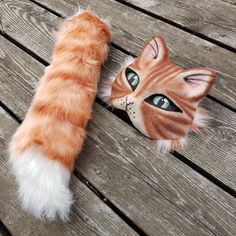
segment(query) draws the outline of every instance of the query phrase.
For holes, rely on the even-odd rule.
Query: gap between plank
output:
[[[181,154],[176,151],[172,151],[171,154],[185,164],[198,173],[203,176],[211,182],[226,192],[233,197],[236,198],[236,191],[228,186],[205,170]],[[98,98],[96,98],[96,102],[103,106],[105,108],[110,112],[111,112],[126,123],[135,128],[132,124],[128,117],[129,116],[125,117],[125,113],[119,111],[119,110],[111,108],[111,107],[104,106],[104,102],[103,102]],[[105,198],[103,194],[97,190],[95,192],[95,187],[90,183],[86,180],[86,178],[81,175],[78,171],[73,171],[75,172],[77,177],[80,176],[81,180],[88,188],[93,189],[92,191],[102,200]],[[107,202],[109,202],[108,206],[112,205],[111,209],[117,214],[126,222],[132,222],[133,225],[138,229],[142,231],[137,225],[136,225],[127,217],[116,207],[108,200]],[[4,104],[0,101],[0,106],[19,123],[21,123],[22,122],[12,110],[11,110]],[[132,226],[131,224],[130,226],[135,230]],[[124,216],[125,218],[122,217]]]
[[[154,18],[162,21],[168,24],[180,29],[184,31],[192,34],[207,41],[208,41],[221,47],[232,52],[236,53],[236,48],[234,48],[217,40],[216,40],[205,35],[196,31],[190,29],[179,24],[161,16],[154,13],[148,11],[130,3],[122,0],[115,0],[115,1],[125,5],[143,13],[150,16]]]
[[[23,121],[13,112],[3,103],[2,102],[1,100],[0,102],[0,107],[4,109],[13,119],[19,123],[20,123]]]
[[[206,171],[202,168],[190,160],[188,159],[184,156],[176,151],[170,152],[178,159],[196,171],[216,185],[235,198],[236,198],[236,191],[232,189],[232,188],[228,186],[218,179],[216,178],[208,172]]]
[[[235,198],[236,198],[236,191],[231,188],[205,170],[187,158],[178,152],[176,151],[171,152],[172,155],[194,170],[219,187],[229,194]],[[136,129],[133,125],[128,117],[125,112],[109,107],[106,107],[106,109],[113,113],[122,120],[128,124]],[[96,102],[103,106],[104,106],[105,103],[101,100],[98,98],[96,98]]]
[[[49,64],[49,63],[39,56],[33,52],[29,49],[24,46],[10,36],[6,34],[3,30],[0,29],[0,35],[2,36],[9,41],[14,44],[22,50],[29,54],[32,57],[38,61],[45,66],[48,66]]]
[[[47,66],[50,64],[42,58],[40,57],[36,54],[24,46],[8,35],[6,34],[2,31],[0,31],[0,35],[2,36],[21,49],[27,53],[32,57],[38,61],[45,66]],[[208,94],[207,97],[217,103],[234,112],[236,112],[236,108],[232,107],[229,105]],[[136,55],[130,52],[118,45],[112,42],[111,45],[118,50],[128,55],[133,57],[137,57]],[[16,118],[14,116],[14,114],[12,114],[12,118],[13,116],[15,119],[20,119],[16,117]],[[7,106],[6,109],[8,109]],[[104,104],[103,105],[104,107]]]
[[[43,64],[48,67],[49,63],[31,51],[20,44],[12,38],[4,33],[3,31],[3,35],[0,30],[0,33],[2,36],[6,35],[5,39],[6,38],[10,41],[14,43],[23,50],[25,51],[33,57],[38,60]],[[114,0],[122,4],[124,4],[133,8],[146,14],[151,13],[149,14],[155,15],[151,17],[153,17],[158,19],[156,15],[133,5],[129,3],[127,3],[122,0]],[[236,108],[233,107],[215,98],[210,95],[207,95],[207,97],[217,103],[218,103],[223,106],[234,112],[236,112]],[[59,17],[64,19],[65,17],[51,9],[39,3],[34,1],[35,0],[29,0],[32,2],[42,8],[46,10]],[[124,53],[133,57],[137,57],[136,55],[130,52],[118,45],[112,42],[111,41],[111,45],[115,48]],[[203,35],[203,37],[198,36],[196,32],[192,31],[190,32],[186,31],[189,33],[193,34],[205,40],[211,41],[207,39],[207,37]],[[213,43],[219,46],[223,47],[224,46],[221,45],[228,46],[215,40],[213,41],[215,41],[222,45],[216,44],[218,43],[212,42]],[[165,23],[171,24],[171,22],[174,24],[178,25],[178,24],[163,18],[162,22],[163,21],[165,20],[170,21]],[[187,30],[182,29],[183,28],[180,24],[179,27],[172,25],[180,29],[185,31]],[[232,48],[234,51],[235,53],[236,51],[236,49]],[[160,18],[162,18],[161,15]]]
[[[123,0],[113,0],[119,3],[127,6],[143,13],[161,21],[162,21],[179,29],[194,35],[205,40],[217,45],[223,48],[232,52],[236,53],[236,48],[230,46],[219,41],[204,35],[204,34],[198,32],[190,29],[181,25],[166,18],[156,14],[148,11],[148,10],[143,9],[131,3],[127,2]],[[30,1],[44,9],[47,10],[53,14],[57,16],[62,18],[66,18],[66,17],[42,4],[39,3],[34,0],[30,0]]]
[[[33,0],[30,0],[30,1],[39,6],[42,8],[43,8],[48,11],[57,16],[61,18],[65,18],[63,15],[51,9],[44,5]]]
[[[236,108],[232,107],[229,105],[225,103],[214,97],[209,94],[205,97],[207,97],[213,101],[225,107],[234,112],[236,112]]]
[[[218,179],[202,168],[184,156],[178,152],[176,151],[171,152],[171,153],[174,157],[178,159],[188,166],[193,169],[198,173],[203,176],[211,182],[219,187],[229,194],[235,198],[236,198],[236,191],[230,187],[228,186]],[[132,124],[127,115],[127,118],[125,113],[116,109],[110,110],[113,108],[107,107],[106,108],[106,109],[113,113],[122,120],[131,126],[132,126],[135,128]],[[98,103],[103,106],[104,106],[104,102],[97,98],[96,101]],[[128,122],[127,120],[128,118]]]
[[[205,97],[207,97],[217,103],[234,112],[236,112],[236,108],[233,107],[223,102],[209,94]],[[127,54],[127,56],[137,57],[136,55],[130,52],[118,45],[114,43],[111,43],[112,46],[118,50],[126,54]]]
[[[203,176],[216,185],[221,188],[225,191],[232,196],[236,198],[236,191],[235,191],[213,176],[208,172],[203,169],[179,153],[178,152],[174,152],[175,154],[172,153],[174,156],[187,165]],[[28,49],[23,46],[19,43],[7,35],[0,32],[1,35],[7,39],[27,53],[34,58],[44,65],[46,66],[50,64],[49,63]],[[135,128],[127,116],[119,110],[106,106],[104,102],[103,102],[98,98],[96,98],[96,102],[97,102],[118,117],[131,126]],[[0,101],[0,106],[5,110],[19,123],[23,122],[22,121],[18,116]],[[136,55],[130,53],[121,47],[116,45],[117,44],[112,43],[113,47],[125,53],[134,56]],[[228,106],[224,106],[227,108],[233,111],[235,111],[235,109]],[[215,101],[215,103],[219,101],[214,98],[212,99],[212,97],[208,95],[209,98]],[[220,105],[225,105],[225,104],[221,102]]]
[[[236,198],[236,191],[226,185],[218,179],[213,176],[208,172],[185,157],[179,153],[177,152],[173,152],[172,155],[173,155],[181,161],[213,183],[219,187],[232,196]],[[0,34],[7,39],[27,53],[34,58],[44,65],[48,67],[49,63],[43,59],[27,48],[22,45],[18,42],[6,34],[2,31],[0,31]],[[96,98],[96,102],[97,102],[111,112],[121,119],[125,122],[134,127],[130,121],[127,115],[127,118],[124,113],[121,112],[116,109],[108,108],[101,100],[97,99]],[[13,112],[8,108],[0,101],[0,106],[4,108],[11,116],[19,122],[21,122],[21,120],[17,117],[15,113]],[[218,103],[222,105],[230,110],[235,112],[235,108],[232,107],[219,101],[219,100],[215,98],[210,95],[207,97]],[[135,57],[135,55],[118,45],[114,43],[111,43],[113,47],[123,52],[124,53]],[[35,4],[47,10],[48,10],[47,7],[37,3],[32,0],[29,1],[31,1]],[[116,1],[125,4],[128,6],[132,7],[133,5],[125,3],[121,0],[114,0]],[[57,16],[60,14],[56,13],[56,14],[51,9],[51,13],[57,15]],[[135,6],[134,7],[134,9],[138,10],[140,8]],[[144,11],[146,10],[140,9]],[[145,13],[146,14],[150,12]]]
[[[11,234],[9,230],[7,228],[2,222],[1,220],[0,223],[0,235],[3,236],[11,236]]]
[[[94,186],[80,173],[76,170],[74,170],[73,173],[84,185],[88,188],[105,204],[117,215],[131,228],[135,231],[138,235],[145,236],[147,235],[143,230],[130,219],[120,210],[113,204],[112,204],[110,200],[109,200]],[[22,120],[18,118],[16,114],[4,104],[0,101],[0,107],[1,107],[14,119],[20,124],[22,123]],[[3,233],[2,236],[11,236],[11,235],[7,229],[0,220],[0,236],[2,232]]]
[[[140,228],[134,223],[118,208],[100,192],[99,191],[95,186],[90,183],[87,179],[76,170],[73,171],[74,175],[83,183],[94,193],[109,207],[119,216],[134,230],[140,235],[142,236],[146,236],[147,234]]]

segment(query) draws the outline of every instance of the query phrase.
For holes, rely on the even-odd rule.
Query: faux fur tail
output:
[[[86,135],[85,129],[92,112],[92,107],[96,94],[99,77],[102,63],[106,60],[109,49],[110,33],[108,25],[95,15],[89,11],[81,11],[80,15],[75,15],[65,20],[57,34],[57,41],[54,49],[52,65],[48,66],[36,92],[35,96],[25,119],[13,137],[9,148],[10,154],[10,162],[17,181],[19,186],[18,192],[23,208],[40,219],[45,218],[51,220],[59,217],[64,220],[68,219],[70,207],[73,201],[69,186],[70,175],[73,168],[75,159],[80,152]]]
[[[63,220],[68,220],[69,210],[72,203],[72,195],[69,189],[70,171],[61,164],[60,162],[53,160],[43,154],[39,147],[33,146],[20,153],[16,151],[11,150],[11,156],[10,161],[19,187],[18,192],[20,198],[24,209],[40,219],[45,218],[51,220],[59,216]]]

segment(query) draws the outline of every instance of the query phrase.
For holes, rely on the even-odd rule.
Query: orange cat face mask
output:
[[[125,66],[118,74],[115,78],[111,78],[110,82],[101,88],[100,97],[107,102],[116,108],[126,111],[130,119],[135,127],[146,136],[156,141],[158,150],[163,151],[168,151],[185,146],[187,134],[190,130],[197,131],[204,126],[207,118],[205,112],[202,108],[198,108],[199,103],[207,94],[211,88],[216,77],[215,72],[210,69],[202,68],[197,68],[185,70],[171,62],[164,39],[159,36],[154,37],[146,44],[138,58],[128,60]]]

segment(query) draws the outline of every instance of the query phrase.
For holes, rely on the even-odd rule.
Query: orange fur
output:
[[[40,148],[43,154],[50,159],[59,161],[67,168],[72,170],[75,157],[80,152],[86,133],[85,128],[91,116],[92,106],[96,93],[100,73],[101,65],[106,58],[109,50],[108,44],[110,40],[110,34],[109,27],[95,15],[88,11],[81,14],[73,16],[64,21],[60,30],[57,34],[57,41],[54,50],[52,64],[46,69],[30,108],[25,119],[13,137],[10,148],[12,152],[21,153],[26,149],[32,146],[36,146]]]

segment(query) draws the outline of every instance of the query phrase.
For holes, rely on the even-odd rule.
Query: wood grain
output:
[[[127,216],[146,232],[150,235],[233,235],[236,229],[235,219],[236,213],[236,200],[232,197],[171,155],[159,155],[154,151],[151,143],[145,137],[101,106],[95,103],[94,110],[94,116],[88,128],[88,138],[82,154],[78,160],[75,168],[81,173],[102,193]],[[31,92],[31,98],[33,95],[33,89],[36,83],[34,79],[30,79],[28,75],[32,73],[40,76],[43,72],[43,69],[35,59],[31,58],[32,62],[29,67],[34,73],[20,68],[28,67],[23,62],[28,62],[31,57],[6,40],[2,38],[1,44],[4,51],[2,59],[5,68],[16,68],[17,78],[18,82],[23,84],[18,86],[14,81],[14,77],[10,76],[6,83],[11,88],[13,93],[19,95],[19,103],[17,106],[22,108],[18,114],[21,119],[25,111],[25,102],[22,98],[26,90]],[[118,66],[117,58],[111,58],[105,68],[103,76],[106,77],[111,70]],[[7,107],[15,110],[15,99],[5,99]],[[124,54],[120,56],[119,60],[123,61]],[[4,64],[5,58],[8,63]],[[2,79],[6,82],[6,77]]]
[[[235,130],[236,124],[235,122],[236,118],[234,113],[227,109],[207,99],[203,102],[208,109],[208,106],[214,118],[214,122],[212,122],[212,126],[206,131],[204,136],[197,137],[194,135],[190,135],[189,144],[186,150],[180,152],[183,154],[201,167],[206,170],[214,176],[218,178],[227,185],[236,190],[236,179],[233,178],[236,168],[235,158],[236,154],[235,145]],[[7,46],[3,46],[1,55],[3,59],[0,68],[2,76],[3,74],[2,81],[1,92],[0,96],[2,100],[6,104],[18,115],[22,117],[26,109],[29,105],[30,99],[30,92],[26,85],[22,84],[20,86],[21,81],[27,80],[29,84],[33,87],[36,85],[38,76],[42,76],[44,70],[42,65],[38,63],[31,64],[31,57],[21,60],[21,53],[16,53],[16,48],[14,50]],[[111,63],[104,71],[103,78],[108,77],[113,71],[118,70],[119,65],[124,61],[125,54],[113,48],[111,55],[109,59]],[[16,86],[26,88],[22,96],[18,91],[13,91],[13,86],[9,86],[9,80],[10,78]],[[19,79],[15,72],[22,73],[23,69],[25,72],[25,76],[21,79]],[[21,107],[19,104],[19,95],[24,102]],[[8,100],[15,100],[13,106],[7,103]],[[51,43],[46,51],[51,51],[52,45]]]
[[[219,0],[211,0],[213,1],[203,0],[199,1],[193,0],[181,1],[177,0],[167,1],[163,0],[155,1],[150,0],[146,1],[138,0],[124,0],[123,2],[129,3],[135,6],[146,10],[146,11],[158,16],[162,17],[192,31],[202,34],[202,35],[215,40],[236,49],[236,7],[228,4]]]
[[[236,6],[236,0],[220,0],[222,1],[233,5]]]
[[[43,0],[35,0],[65,16],[71,15],[75,13],[79,4],[81,7],[85,8],[89,3],[91,7],[98,15],[111,20],[113,37],[112,39],[114,43],[134,54],[138,55],[146,41],[150,39],[154,35],[160,34],[165,38],[169,47],[171,56],[174,62],[184,68],[199,67],[209,67],[215,69],[217,72],[217,81],[210,93],[212,96],[235,109],[236,107],[236,54],[207,41],[199,38],[189,33],[185,32],[162,21],[149,16],[112,0],[105,0],[101,1],[89,0],[53,0],[49,1]],[[30,40],[32,47],[37,54],[41,55],[45,49],[34,48],[34,43]],[[19,29],[11,25],[10,28],[14,29],[11,35],[15,38],[19,33]],[[6,15],[6,18],[17,18],[16,14]],[[16,7],[25,8],[15,0]],[[18,40],[26,44],[20,37]],[[53,21],[50,16],[48,20],[49,22]],[[50,54],[48,51],[44,54]],[[35,7],[34,9],[39,9]]]
[[[235,137],[235,115],[230,111],[207,100],[208,102],[202,104],[207,108],[209,107],[214,119],[212,123],[212,127],[205,132],[205,135],[198,138],[194,135],[190,135],[188,149],[180,152],[197,164],[232,188],[236,189],[236,182],[233,177],[236,169],[235,158],[236,154]],[[112,11],[113,23],[115,27],[113,35],[114,41],[119,39],[118,35],[122,29],[119,29],[126,23],[120,23],[120,25],[116,22],[121,22],[120,18],[117,16],[119,11],[115,9],[119,6],[120,12],[126,12],[129,16],[129,20],[133,21],[135,13],[129,13],[134,11],[124,6],[120,6],[119,4],[112,1],[104,7],[100,7],[99,2],[95,5],[92,0],[90,3],[94,9],[105,17],[105,12],[104,8],[108,7],[113,8],[109,11]],[[61,1],[59,0],[54,0],[52,1],[40,1],[41,4],[44,4],[65,16],[72,15],[77,10],[77,4],[72,0]],[[122,60],[121,54],[117,50],[113,50],[114,54],[110,57],[112,61]],[[232,55],[231,59],[234,60],[232,67],[232,75],[235,74],[235,68],[236,70],[235,61],[236,57],[235,54],[230,54]],[[85,8],[88,2],[86,1],[80,1],[80,5]],[[149,18],[145,16],[140,17],[142,24]],[[224,84],[227,88],[227,94],[232,88],[229,84]],[[223,55],[218,55],[217,57],[221,64],[222,63],[221,56],[224,57]],[[136,42],[140,39],[136,37],[131,44]],[[124,45],[124,42],[119,41],[119,45]],[[189,58],[185,58],[185,62],[188,62]],[[230,84],[232,80],[229,77],[227,83],[231,80]],[[236,89],[235,82],[232,85]],[[199,39],[198,45],[202,41]],[[126,36],[124,33],[121,38]],[[144,33],[147,29],[143,29]],[[124,46],[129,47],[129,44]]]
[[[66,223],[59,221],[52,223],[41,222],[30,215],[26,214],[21,208],[16,195],[16,187],[14,178],[10,172],[7,161],[6,142],[18,125],[1,107],[0,110],[0,177],[1,188],[0,195],[0,219],[11,232],[12,235],[22,236],[33,235],[103,235],[136,235],[136,233],[105,204],[79,180],[76,177],[72,176],[70,189],[73,189],[74,197],[75,201],[72,208],[70,216],[70,221]]]
[[[0,236],[11,236],[11,235],[8,230],[2,222],[0,220]]]

